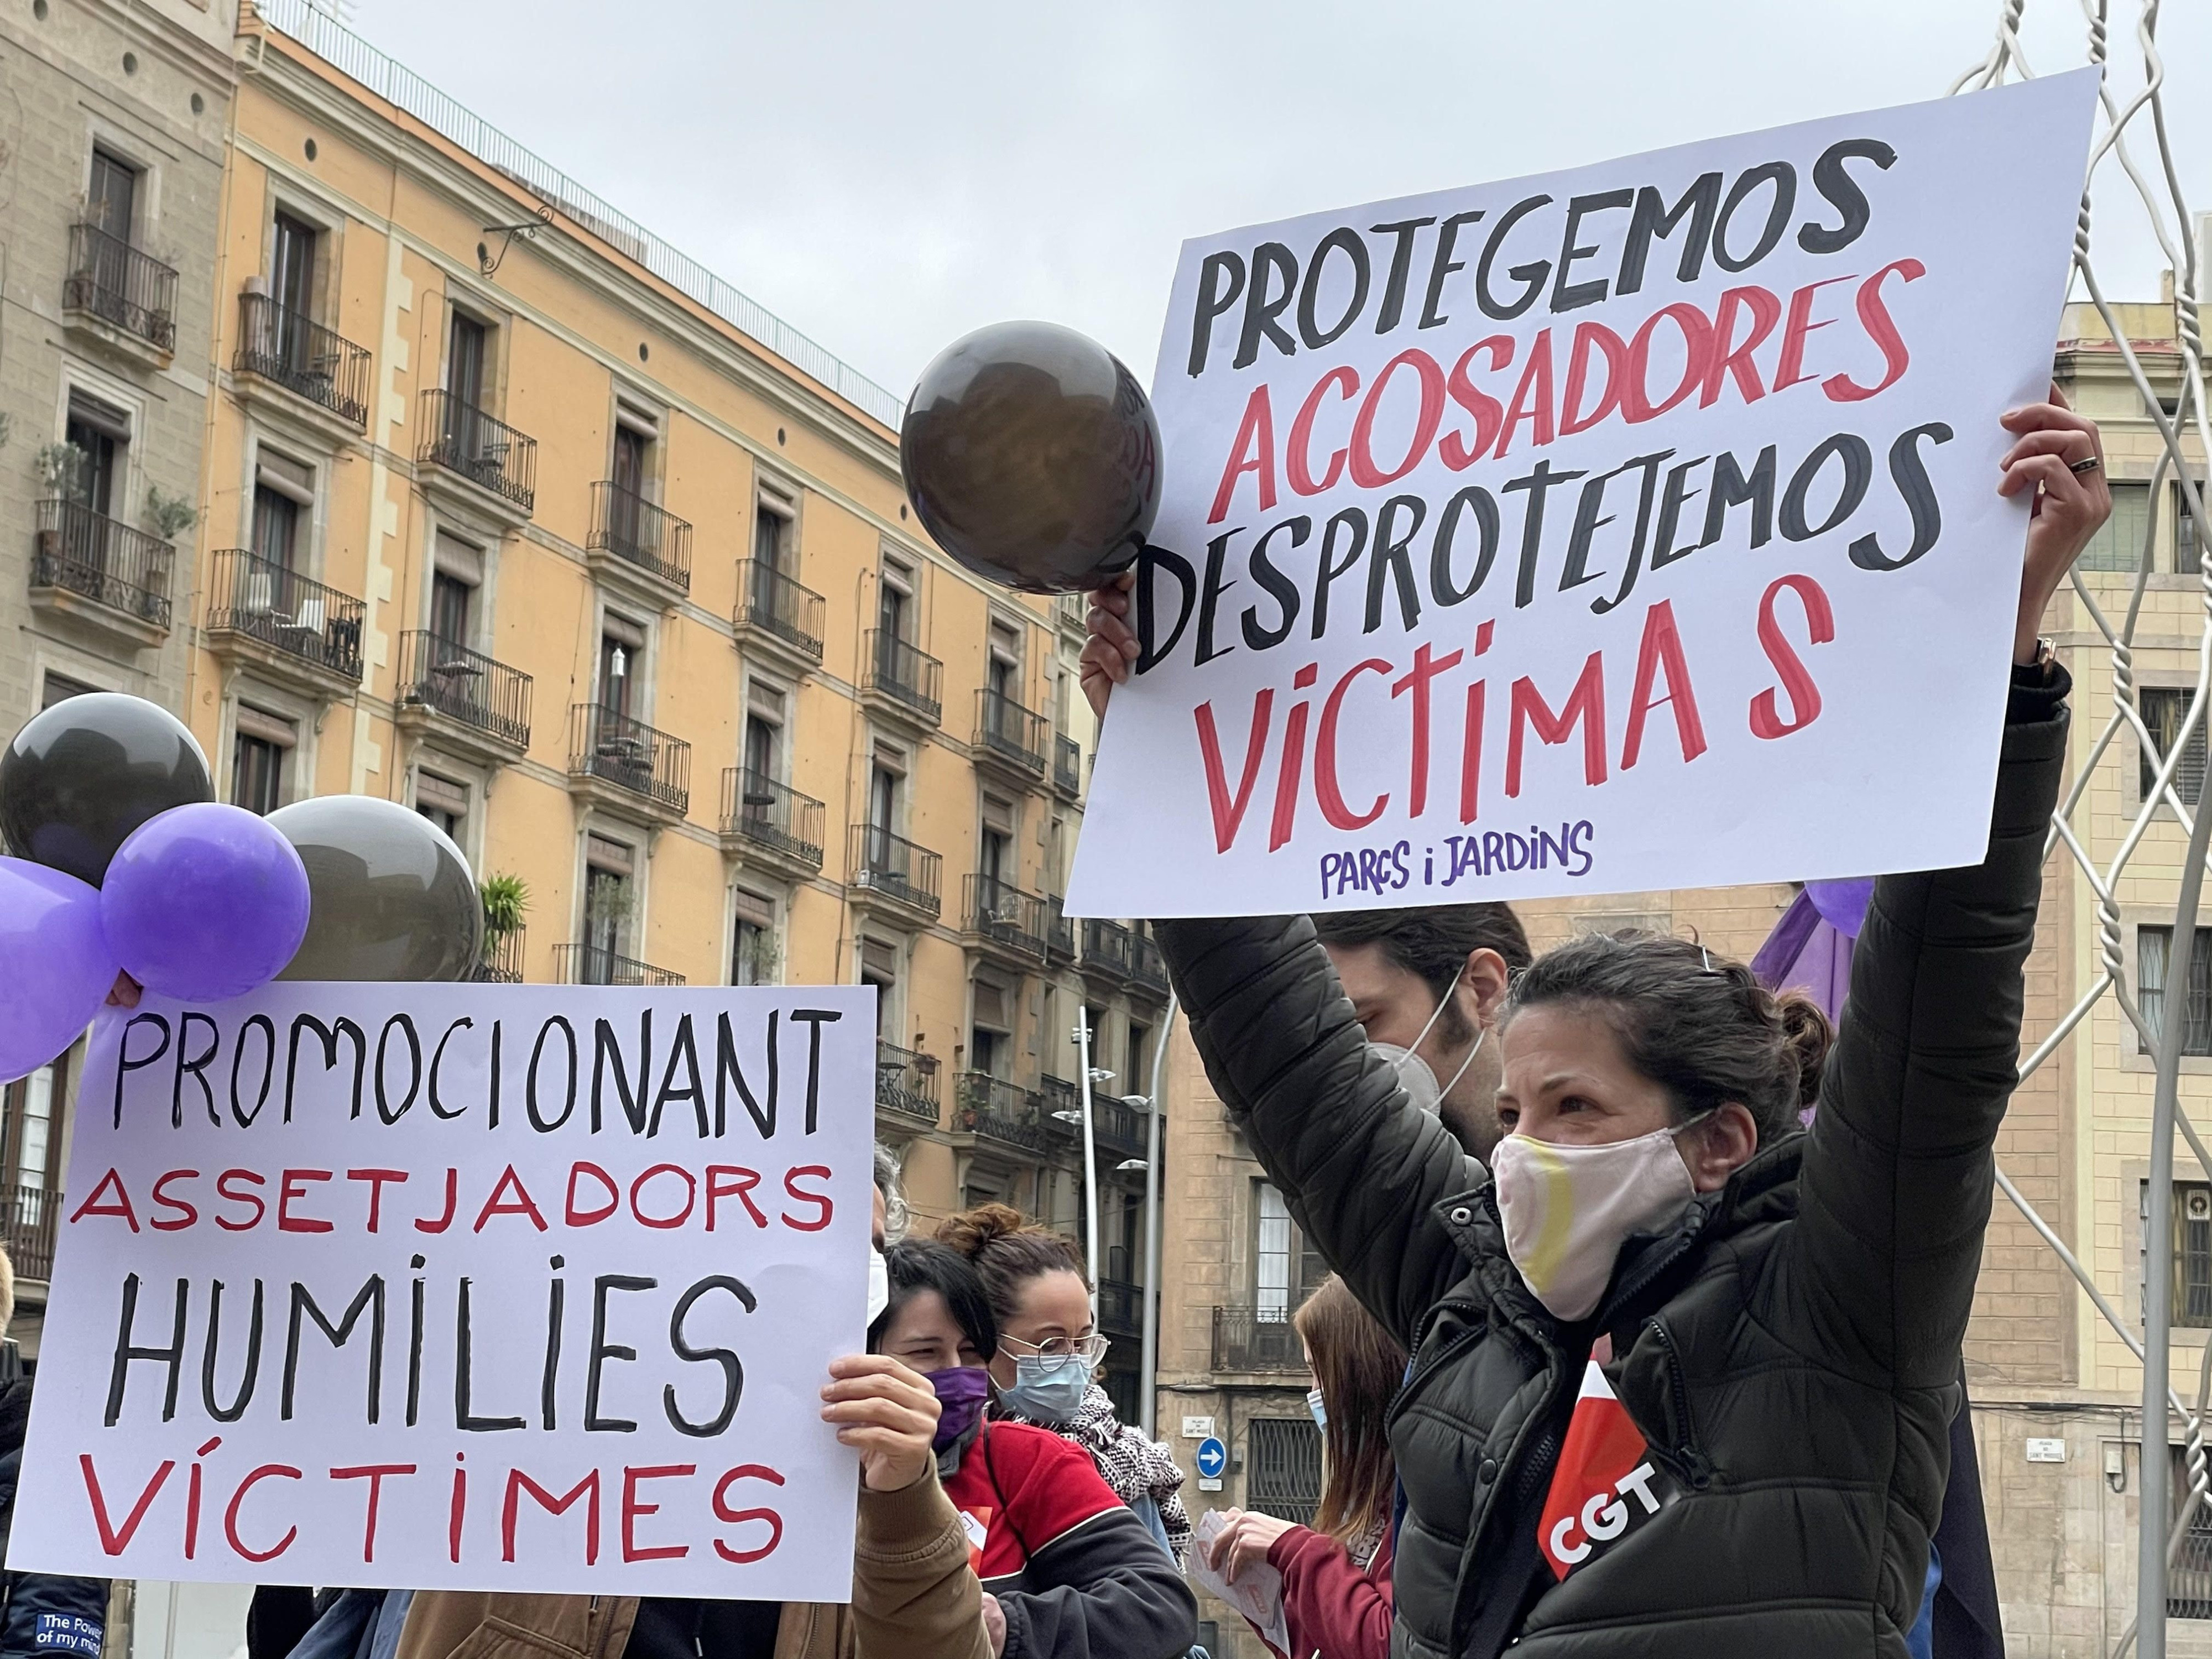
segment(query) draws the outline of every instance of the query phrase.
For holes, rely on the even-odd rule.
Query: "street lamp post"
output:
[[[1090,1284],[1091,1312],[1094,1326],[1098,1314],[1098,1194],[1093,1106],[1093,1084],[1089,1020],[1086,1016],[1079,1018],[1076,1032],[1079,1061],[1086,1231],[1085,1243],[1087,1277]]]
[[[1172,993],[1155,1047],[1148,1085],[1147,1148],[1146,1164],[1146,1231],[1140,1368],[1140,1420],[1146,1438],[1156,1438],[1159,1230],[1161,1147],[1161,1107],[1164,1065],[1177,1010],[1177,1003]]]

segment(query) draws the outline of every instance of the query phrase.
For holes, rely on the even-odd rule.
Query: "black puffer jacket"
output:
[[[1157,929],[1210,1077],[1310,1237],[1370,1309],[1415,1351],[1413,1371],[1392,1413],[1391,1437],[1408,1503],[1395,1563],[1396,1659],[1492,1655],[1514,1640],[1528,1659],[1899,1656],[1923,1585],[1929,1537],[1942,1509],[1963,1338],[1992,1194],[1991,1146],[2015,1079],[2024,963],[2033,939],[2046,820],[2060,783],[2066,728],[2063,672],[2052,686],[2014,689],[1987,857],[1978,867],[1881,879],[1856,955],[1850,1002],[1813,1130],[1767,1147],[1666,1235],[1629,1241],[1597,1316],[1565,1330],[1528,1292],[1507,1255],[1486,1179],[1434,1118],[1414,1110],[1368,1045],[1306,921],[1162,921]],[[1642,1432],[1673,1499],[1559,1582],[1536,1549],[1537,1526],[1593,1339],[1612,1338],[1607,1378]]]

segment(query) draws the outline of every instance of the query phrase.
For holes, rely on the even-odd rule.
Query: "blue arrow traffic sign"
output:
[[[1207,1479],[1218,1478],[1226,1468],[1227,1451],[1224,1442],[1218,1437],[1209,1437],[1201,1441],[1195,1454],[1196,1467],[1200,1475]]]

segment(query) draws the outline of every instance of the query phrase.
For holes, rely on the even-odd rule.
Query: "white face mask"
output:
[[[866,1324],[872,1328],[889,1304],[890,1290],[886,1261],[882,1251],[872,1246],[869,1255],[866,1300]]]
[[[1370,1045],[1396,1067],[1400,1084],[1418,1109],[1431,1114],[1439,1113],[1443,1095],[1456,1085],[1480,1051],[1486,1036],[1486,1029],[1478,1026],[1477,1037],[1450,1080],[1440,1085],[1431,1066],[1416,1052],[1440,1018],[1464,971],[1463,967],[1455,977],[1411,1047],[1377,1042]]]
[[[1533,1294],[1562,1321],[1577,1322],[1595,1312],[1611,1278],[1620,1246],[1632,1234],[1652,1231],[1682,1212],[1697,1195],[1689,1170],[1676,1145],[1676,1137],[1701,1119],[1623,1141],[1589,1146],[1553,1144],[1512,1133],[1499,1142],[1492,1160],[1496,1194],[1510,1256]]]

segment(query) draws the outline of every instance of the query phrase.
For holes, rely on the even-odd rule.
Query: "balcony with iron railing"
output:
[[[1130,1105],[1124,1098],[1093,1091],[1092,1117],[1095,1139],[1102,1154],[1110,1154],[1115,1158],[1143,1158],[1147,1151],[1147,1114],[1144,1109]]]
[[[1079,744],[1073,739],[1064,735],[1055,734],[1054,740],[1053,784],[1054,790],[1071,799],[1079,794],[1081,788],[1081,751]]]
[[[528,674],[427,630],[404,630],[399,636],[399,677],[396,702],[404,724],[410,714],[455,734],[514,755],[526,750],[530,740],[532,679]]]
[[[509,505],[524,519],[533,512],[536,441],[441,388],[422,393],[423,441],[416,459],[466,481]]]
[[[848,881],[855,902],[880,897],[933,918],[941,912],[941,855],[877,826],[861,823],[850,827],[848,847],[850,862]]]
[[[1301,1340],[1287,1311],[1263,1313],[1249,1306],[1215,1306],[1212,1313],[1211,1370],[1218,1372],[1305,1372]]]
[[[807,874],[818,870],[823,860],[825,804],[750,768],[729,768],[722,773],[720,834],[737,851],[752,850],[768,854],[774,861],[802,867]]]
[[[759,559],[739,560],[737,568],[738,590],[733,623],[740,639],[775,652],[803,670],[821,663],[826,603],[823,597]]]
[[[587,560],[595,570],[620,576],[632,575],[652,588],[667,590],[657,597],[677,599],[690,592],[692,526],[638,494],[610,480],[593,483],[592,526],[586,542]]]
[[[954,1130],[1040,1155],[1048,1149],[1048,1133],[1042,1101],[1039,1094],[1004,1079],[976,1072],[964,1072],[958,1075],[953,1125]]]
[[[1048,944],[1048,915],[1043,900],[991,873],[978,872],[963,876],[962,914],[963,932],[972,939],[1013,957],[1040,961],[1046,957]]]
[[[1170,993],[1170,984],[1164,957],[1158,944],[1147,930],[1139,929],[1132,933],[1129,978],[1132,986],[1164,997]]]
[[[473,978],[477,983],[523,983],[526,930],[518,927],[502,935],[486,934]]]
[[[983,686],[976,691],[976,724],[972,742],[974,757],[979,764],[993,763],[1022,782],[1041,781],[1047,770],[1047,749],[1051,733],[1048,720],[1000,691]]]
[[[240,295],[240,343],[234,358],[234,371],[274,384],[325,411],[357,432],[367,431],[371,372],[370,353],[264,293],[248,292]]]
[[[925,1127],[935,1127],[939,1114],[939,1087],[937,1062],[933,1057],[879,1040],[877,1046],[876,1103],[878,1109]]]
[[[616,811],[639,811],[655,821],[673,822],[688,812],[690,744],[595,702],[573,704],[570,710],[568,772],[572,790],[586,792]]]
[[[159,638],[172,624],[173,544],[67,499],[48,499],[36,503],[37,527],[30,577],[32,600],[83,614],[93,607],[108,616],[89,616],[88,620],[112,621],[145,643]]]
[[[1111,1336],[1136,1339],[1142,1335],[1145,1305],[1144,1286],[1134,1279],[1131,1253],[1127,1246],[1116,1244],[1107,1250],[1097,1288],[1099,1327]]]
[[[565,985],[672,988],[686,984],[685,975],[624,956],[610,949],[583,943],[570,943],[554,946],[556,982]]]
[[[205,629],[210,647],[220,653],[252,657],[258,665],[325,693],[349,690],[361,680],[362,635],[366,608],[362,601],[243,549],[220,550],[210,556]]]
[[[1134,937],[1128,929],[1112,921],[1089,917],[1081,922],[1081,963],[1085,971],[1111,981],[1125,981],[1131,976],[1134,951]]]
[[[86,321],[103,338],[122,337],[117,343],[137,343],[132,349],[142,354],[147,348],[167,356],[175,351],[179,274],[174,269],[90,222],[72,225],[63,299],[65,320],[74,325]]]
[[[935,727],[941,720],[942,662],[890,631],[878,629],[866,632],[861,690],[863,700],[880,712],[924,727]]]
[[[17,1279],[51,1280],[58,1224],[63,1203],[61,1193],[46,1188],[18,1185],[11,1188],[0,1188],[0,1233]]]
[[[1076,923],[1065,915],[1065,898],[1055,894],[1046,896],[1046,954],[1048,961],[1063,964],[1073,961],[1076,954]]]

